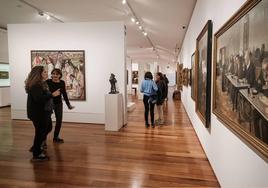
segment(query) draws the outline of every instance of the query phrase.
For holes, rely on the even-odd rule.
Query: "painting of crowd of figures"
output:
[[[51,78],[51,71],[55,68],[59,68],[62,72],[62,77],[61,79],[65,81],[67,94],[70,100],[86,100],[85,85],[85,51],[81,50],[56,51],[45,50],[31,51],[31,63],[32,67],[39,65],[45,66],[47,70],[48,74],[48,78]]]
[[[213,81],[214,85],[213,104],[214,113],[229,127],[235,131],[242,138],[247,141],[261,153],[268,157],[268,69],[268,0],[252,0],[245,3],[240,9],[215,35],[214,66],[214,77]]]

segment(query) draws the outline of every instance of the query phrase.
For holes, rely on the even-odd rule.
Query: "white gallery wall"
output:
[[[26,119],[26,94],[24,88],[24,82],[31,69],[31,58],[30,54],[31,50],[85,50],[85,68],[86,90],[86,101],[72,101],[70,102],[76,108],[72,110],[68,110],[64,104],[64,121],[73,122],[98,123],[104,123],[105,117],[105,102],[104,97],[110,90],[109,78],[111,73],[116,74],[117,83],[120,93],[126,94],[126,81],[125,76],[126,72],[125,57],[125,41],[124,26],[123,22],[86,22],[82,23],[64,23],[42,24],[12,24],[8,25],[8,33],[9,57],[11,73],[11,107],[12,119]]]
[[[211,131],[209,132],[204,126],[195,112],[195,104],[191,97],[191,87],[185,88],[184,86],[182,94],[182,101],[190,118],[194,128],[216,175],[222,187],[268,187],[268,163],[266,162],[218,120],[213,113],[211,117]],[[191,68],[191,56],[195,50],[197,37],[208,20],[211,19],[213,23],[213,33],[216,33],[222,26],[247,0],[197,0],[197,1],[181,50],[179,58],[179,62],[183,63],[185,67]]]
[[[166,75],[169,81],[169,86],[175,86],[176,84],[176,65],[177,67],[176,63],[159,62],[158,64],[159,66],[159,71]]]
[[[0,29],[0,71],[9,71],[8,50],[8,42],[7,31],[4,29]],[[8,79],[0,79],[0,107],[10,105],[10,83]]]
[[[0,29],[0,63],[8,63],[8,42],[7,31],[3,29]]]

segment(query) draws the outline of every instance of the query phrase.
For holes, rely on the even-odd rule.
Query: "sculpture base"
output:
[[[109,94],[118,94],[120,92],[117,91],[115,92],[109,92]]]

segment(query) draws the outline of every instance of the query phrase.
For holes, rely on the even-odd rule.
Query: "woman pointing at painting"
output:
[[[53,98],[54,104],[54,111],[56,119],[56,126],[55,126],[53,142],[58,143],[62,143],[65,141],[59,137],[62,121],[63,106],[62,99],[62,94],[66,104],[70,110],[74,108],[70,103],[66,92],[65,85],[65,83],[62,79],[61,81],[62,75],[62,73],[60,69],[53,69],[51,73],[51,78],[53,79],[48,79],[47,82],[50,92],[53,92],[59,89],[60,89],[60,95],[56,97]],[[52,126],[48,128],[47,134],[52,130]]]

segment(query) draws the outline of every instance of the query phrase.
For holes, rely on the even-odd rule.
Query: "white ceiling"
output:
[[[122,0],[24,0],[36,7],[55,16],[64,22],[76,22],[99,21],[124,21],[127,28],[127,55],[135,61],[150,61],[157,60],[156,55],[147,39],[141,32],[135,24],[131,22],[131,12],[126,5],[121,4]],[[127,0],[131,6],[142,25],[147,32],[150,39],[155,46],[160,57],[157,61],[168,63],[173,61],[175,57],[175,52],[176,44],[179,48],[182,44],[196,1],[197,0]],[[52,19],[48,21],[45,18],[38,15],[36,10],[26,5],[18,0],[0,0],[0,27],[6,28],[8,23],[37,23],[58,22]],[[184,24],[186,29],[181,29]]]

